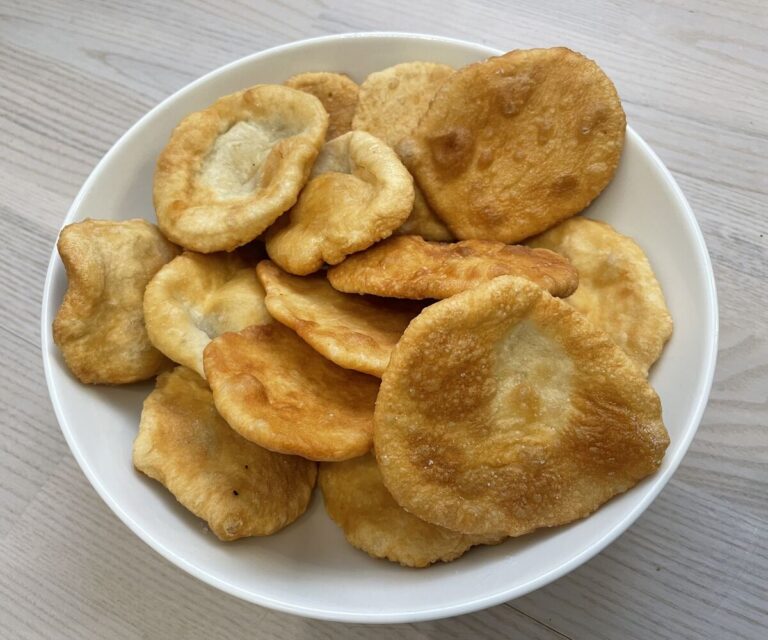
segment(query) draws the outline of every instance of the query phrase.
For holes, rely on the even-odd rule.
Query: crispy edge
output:
[[[343,292],[411,299],[443,299],[502,275],[514,275],[525,278],[557,297],[569,296],[578,287],[578,273],[566,258],[550,250],[531,250],[527,247],[482,240],[470,240],[453,243],[441,243],[429,242],[417,236],[396,236],[379,243],[367,251],[355,254],[328,270],[327,277],[333,287]],[[485,268],[476,262],[486,260]]]

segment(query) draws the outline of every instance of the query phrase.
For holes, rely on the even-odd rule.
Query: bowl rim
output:
[[[57,251],[54,243],[46,272],[41,311],[41,352],[47,387],[56,418],[67,443],[80,468],[103,501],[133,533],[163,557],[199,580],[228,594],[249,602],[279,611],[314,619],[342,622],[379,624],[416,622],[456,616],[484,609],[523,596],[565,575],[598,554],[632,525],[658,495],[678,468],[697,431],[711,391],[717,356],[719,329],[717,293],[711,259],[702,233],[692,209],[675,179],[654,151],[628,124],[625,136],[640,147],[684,211],[685,223],[694,242],[706,280],[706,303],[705,332],[710,338],[705,347],[705,374],[693,409],[690,413],[679,449],[663,471],[653,476],[652,483],[634,509],[580,553],[558,567],[526,583],[489,595],[454,604],[401,612],[367,613],[328,610],[299,605],[242,589],[192,564],[172,549],[164,545],[132,518],[104,487],[84,456],[65,416],[53,378],[53,371],[49,354],[52,348],[51,321],[51,294],[54,271],[57,263]],[[109,159],[123,140],[145,121],[151,118],[169,102],[183,96],[219,73],[265,56],[277,54],[313,44],[356,39],[396,39],[417,40],[459,45],[485,50],[489,56],[502,54],[501,50],[462,39],[411,32],[372,31],[343,33],[302,39],[262,50],[237,59],[210,71],[165,98],[141,117],[118,138],[95,166],[83,184],[68,210],[61,228],[71,222],[85,195],[98,179]]]

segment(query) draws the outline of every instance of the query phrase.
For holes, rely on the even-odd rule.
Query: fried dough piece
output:
[[[608,224],[577,216],[528,241],[529,246],[551,249],[568,258],[579,272],[580,288],[565,301],[584,314],[597,326],[605,331],[636,363],[645,374],[659,357],[673,330],[673,322],[666,305],[663,293],[645,254],[634,240],[617,232]]]
[[[463,68],[450,76],[440,88],[413,134],[399,143],[397,151],[414,176],[432,208],[458,239],[478,238],[513,243],[525,239],[584,209],[611,182],[622,152],[626,120],[615,86],[594,62],[566,48],[515,50]]]
[[[413,299],[443,299],[501,275],[513,275],[523,277],[545,289],[554,296],[569,296],[578,286],[578,274],[566,258],[548,250],[532,250],[528,247],[507,245],[491,241],[471,240],[454,243],[438,243],[428,242],[417,236],[398,236],[389,239],[364,252],[347,258],[343,263],[328,270],[328,279],[333,287],[344,292]]]
[[[494,544],[500,542],[500,536],[470,536],[428,523],[407,512],[396,503],[384,485],[373,453],[368,455],[344,462],[324,463],[319,466],[318,483],[322,491],[326,509],[331,518],[341,527],[348,542],[373,557],[382,558],[410,567],[425,567],[438,561],[449,562],[459,558],[472,546],[479,544]]]
[[[448,229],[432,210],[426,201],[422,192],[414,182],[414,204],[411,212],[405,221],[392,235],[418,235],[429,241],[448,242],[453,241],[454,237]]]
[[[360,98],[353,122],[353,129],[368,131],[394,148],[402,138],[411,134],[427,110],[434,94],[455,70],[450,66],[436,63],[415,61],[404,63],[370,74],[360,87]],[[420,235],[429,241],[453,241],[452,234],[430,208],[418,186],[414,184],[415,194],[413,210],[404,224],[394,233]]]
[[[321,268],[324,262],[337,265],[348,254],[363,250],[380,240],[387,237],[405,221],[413,205],[413,180],[392,149],[368,133],[355,130],[326,144],[313,168],[311,179],[302,192],[298,202],[289,213],[266,233],[266,247],[270,258],[288,272],[298,275],[307,275]]]
[[[307,93],[279,85],[257,85],[249,89],[223,97],[206,109],[190,114],[179,123],[159,158],[154,179],[154,200],[159,227],[168,238],[188,249],[204,253],[234,249],[254,239],[295,203],[322,145],[328,125],[328,115],[318,99]]]
[[[296,75],[290,78],[285,82],[286,86],[312,94],[320,100],[329,115],[329,124],[326,136],[326,141],[333,139],[352,130],[352,122],[358,102],[359,86],[345,74],[326,72],[309,72]]]
[[[57,246],[68,277],[68,287],[53,324],[53,337],[70,371],[83,383],[102,384],[125,384],[150,378],[171,364],[150,342],[145,328],[142,305],[145,287],[158,270],[178,253],[178,248],[165,239],[155,225],[141,219],[115,221],[87,219],[81,222],[68,225],[61,232]]]
[[[626,491],[660,466],[669,438],[662,421],[660,400],[638,368],[614,342],[576,310],[523,279],[504,276],[428,307],[409,325],[393,353],[382,380],[375,413],[374,447],[385,484],[401,507],[429,522],[465,533],[521,535],[541,527],[551,527],[586,517],[610,498]]]
[[[155,390],[145,399],[138,434],[133,446],[133,463],[137,469],[165,486],[181,504],[197,516],[207,521],[209,527],[221,540],[228,541],[248,536],[260,536],[272,534],[296,520],[307,509],[316,478],[316,464],[298,457],[274,453],[246,440],[231,429],[216,411],[211,392],[203,379],[186,367],[177,368],[158,377]]]
[[[421,304],[340,293],[331,286],[324,276],[297,277],[287,274],[267,260],[257,266],[258,276],[266,292],[266,307],[274,318],[292,329],[318,352],[339,366],[380,377],[388,363],[390,354],[408,324],[424,308]]]
[[[201,254],[186,252],[161,268],[146,288],[144,299],[144,315],[148,334],[152,344],[172,360],[193,370],[204,377],[203,351],[211,339],[230,331],[238,331],[252,325],[268,324],[273,321],[264,304],[264,291],[255,274],[255,270],[234,253]]]
[[[373,410],[379,382],[376,378],[339,367],[319,354],[288,328],[276,323],[271,325],[251,327],[238,333],[227,333],[213,340],[205,349],[204,360],[206,376],[210,384],[217,409],[233,429],[249,440],[276,452],[299,455],[312,460],[342,460],[365,454],[371,447]]]
[[[358,103],[352,125],[354,129],[367,131],[393,147],[404,137],[412,132],[426,112],[433,97],[445,80],[454,73],[454,69],[447,65],[429,62],[412,61],[400,64],[369,74],[360,86]]]

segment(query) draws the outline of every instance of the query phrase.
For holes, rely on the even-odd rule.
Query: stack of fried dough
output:
[[[641,247],[605,223],[578,216],[609,184],[619,164],[627,123],[614,85],[594,62],[566,48],[518,50],[455,70],[443,64],[411,61],[371,74],[360,85],[339,73],[313,72],[289,78],[284,85],[258,85],[226,97],[180,121],[158,159],[153,191],[158,226],[142,220],[87,220],[65,227],[57,244],[70,282],[52,330],[69,370],[84,383],[123,384],[156,377],[156,385],[145,401],[133,452],[135,468],[160,482],[222,540],[273,534],[303,515],[317,481],[328,512],[352,545],[372,555],[415,567],[456,559],[470,548],[581,519],[659,468],[669,440],[648,374],[673,329],[660,286]]]

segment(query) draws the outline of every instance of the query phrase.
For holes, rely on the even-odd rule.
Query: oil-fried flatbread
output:
[[[350,544],[376,558],[384,558],[408,567],[425,567],[438,561],[449,562],[461,556],[472,546],[479,544],[494,544],[501,540],[496,536],[471,536],[455,532],[426,522],[407,512],[396,503],[384,485],[374,456],[370,454],[350,461],[320,464],[318,483],[322,491],[326,509],[331,518],[341,527]]]
[[[206,253],[224,250],[230,251],[254,239],[295,203],[323,143],[328,125],[328,116],[321,102],[310,94],[280,85],[258,85],[249,89],[223,97],[206,109],[190,114],[179,123],[159,158],[154,179],[154,200],[159,227],[168,238],[190,250]]]
[[[83,383],[106,384],[123,384],[151,378],[171,363],[150,343],[144,323],[142,301],[146,285],[159,269],[178,253],[178,248],[164,238],[155,225],[140,219],[117,221],[88,219],[68,226],[61,231],[57,247],[68,277],[68,288],[53,324],[53,336],[70,371]]]
[[[415,132],[398,145],[398,151],[425,194],[430,205],[458,239],[479,238],[511,243],[523,240],[584,209],[609,184],[618,164],[624,140],[625,116],[613,83],[592,60],[565,48],[517,50],[464,68],[449,77],[436,94]]]
[[[646,372],[659,357],[673,330],[673,323],[665,302],[664,295],[644,252],[632,239],[617,232],[608,224],[577,216],[528,241],[529,246],[547,248],[567,257],[578,271],[580,282],[579,289],[565,301],[583,313],[594,323],[601,328]]]
[[[205,349],[204,360],[206,376],[210,384],[217,409],[233,429],[249,440],[276,452],[300,455],[308,459],[329,461],[349,459],[366,453],[371,447],[373,410],[379,382],[376,378],[339,367],[319,354],[288,328],[276,323],[271,325],[251,327],[238,333],[227,333],[213,340]]]
[[[412,132],[426,112],[433,97],[445,80],[454,73],[454,69],[447,65],[429,62],[412,61],[399,64],[370,74],[360,86],[359,100],[352,124],[354,129],[367,131],[393,147],[404,137]]]
[[[410,135],[426,112],[435,93],[454,71],[452,67],[442,64],[415,61],[404,63],[370,74],[360,87],[360,98],[353,122],[354,129],[367,131],[381,139],[393,148],[406,136]],[[419,188],[415,184],[415,197],[413,209],[407,220],[395,233],[420,235],[429,241],[449,241],[455,238],[430,208]]]
[[[274,318],[295,331],[318,352],[339,366],[380,377],[387,365],[392,350],[410,321],[421,311],[423,304],[341,293],[335,290],[322,275],[299,277],[287,274],[267,260],[256,267],[259,278],[266,291],[266,307]]]
[[[399,505],[418,517],[453,530],[474,534],[504,533],[514,537],[539,528],[564,524],[587,516],[612,497],[627,490],[660,466],[669,439],[661,418],[660,399],[631,360],[605,333],[595,328],[582,314],[523,279],[504,276],[426,308],[406,329],[383,376],[375,413],[374,447],[385,484]]]
[[[269,535],[283,528],[298,518],[307,508],[316,478],[316,464],[298,457],[274,453],[246,440],[231,429],[216,411],[210,391],[204,380],[190,369],[179,367],[158,377],[155,390],[145,400],[138,434],[133,447],[133,463],[137,469],[163,484],[183,506],[207,522],[210,529],[221,539],[227,541],[243,537]]]
[[[302,192],[298,202],[289,213],[266,233],[266,246],[270,258],[288,272],[298,275],[307,275],[321,268],[324,262],[337,265],[348,254],[363,250],[389,235],[404,222],[413,205],[413,180],[392,149],[366,132],[354,131],[326,143],[312,171],[312,177]]]
[[[359,87],[351,78],[343,74],[327,72],[308,72],[293,76],[285,82],[286,86],[312,94],[321,101],[329,115],[329,124],[325,140],[330,140],[348,132],[352,129],[352,122],[358,102]]]
[[[395,230],[394,235],[418,235],[429,241],[450,242],[455,238],[444,224],[433,212],[426,201],[423,194],[414,182],[414,202],[412,210],[405,222],[399,228]]]
[[[328,270],[328,278],[332,286],[340,291],[398,298],[421,299],[431,298],[443,299],[501,275],[513,275],[523,277],[542,287],[555,296],[569,296],[578,286],[578,275],[567,259],[551,251],[480,240],[471,240],[454,243],[440,243],[428,242],[417,236],[398,236],[389,239],[364,252],[349,257],[343,263]]]
[[[272,319],[264,304],[264,291],[256,276],[255,270],[237,255],[224,253],[204,254],[185,252],[160,269],[146,288],[144,299],[144,315],[148,334],[152,344],[172,360],[189,368],[204,376],[203,361],[203,350],[210,340],[226,332],[243,330],[247,326],[271,323]]]

